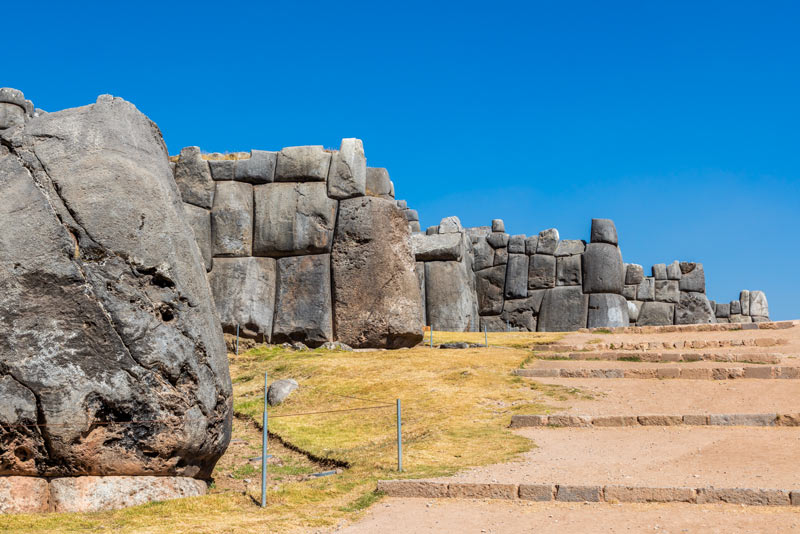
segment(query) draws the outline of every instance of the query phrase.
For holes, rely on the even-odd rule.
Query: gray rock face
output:
[[[581,255],[573,255],[571,256],[564,256],[556,257],[556,285],[564,286],[571,285],[582,285],[582,276]]]
[[[333,341],[330,254],[321,254],[279,258],[277,262],[277,286],[273,324],[272,343],[278,343],[299,341],[316,348],[327,341]]]
[[[427,302],[425,290],[425,271],[424,262],[415,262],[415,271],[417,278],[421,298],[420,302],[421,320],[422,325],[427,325],[426,301]]]
[[[334,292],[334,312],[335,330],[339,340],[353,347],[379,347],[394,348],[414,346],[422,340],[421,300],[408,229],[402,214],[391,201],[372,197],[358,197],[340,201],[338,221],[331,258]]]
[[[537,293],[542,293],[538,297],[538,303],[536,297],[529,297],[524,299],[510,300],[506,300],[504,304],[504,308],[500,318],[508,327],[511,331],[536,331],[537,325],[536,314],[540,306],[544,290],[537,290]]]
[[[739,315],[742,313],[740,301],[739,300],[735,300],[729,302],[731,316],[735,315]]]
[[[546,254],[553,255],[557,249],[559,238],[559,234],[557,229],[553,228],[539,232],[536,253],[539,254]]]
[[[32,103],[26,101],[22,92],[12,88],[0,88],[0,130],[2,130],[18,126],[22,126],[25,122],[29,115],[32,115]]]
[[[621,294],[624,283],[625,271],[620,251],[616,246],[605,243],[591,243],[586,246],[586,251],[583,255],[582,265],[583,271],[583,293],[610,293]]]
[[[554,256],[541,254],[538,253],[530,257],[528,279],[528,289],[542,289],[555,287],[556,277],[556,260]]]
[[[492,232],[496,232],[503,233],[505,232],[504,221],[501,219],[493,219],[492,222],[491,226],[492,228]]]
[[[236,333],[236,326],[240,327],[240,335],[266,342],[270,341],[273,324],[273,312],[275,304],[276,270],[276,261],[272,258],[241,257],[243,258],[217,258],[213,269],[208,278],[224,332],[232,334]]]
[[[618,245],[618,238],[615,226],[612,220],[608,219],[592,219],[591,224],[591,230],[590,243],[605,243],[613,245]]]
[[[392,186],[388,170],[384,168],[367,167],[366,172],[365,195],[388,199],[393,198],[392,191]]]
[[[211,232],[211,221],[209,211],[205,209],[187,203],[183,203],[184,214],[186,220],[193,232],[195,239],[200,251],[206,271],[210,271],[212,267]]]
[[[255,222],[253,251],[255,255],[280,257],[294,255],[317,254],[330,251],[336,218],[337,202],[327,197],[325,184],[317,183],[272,183],[254,187],[255,211]]]
[[[256,150],[252,150],[249,158],[240,159],[235,161],[234,172],[234,178],[236,180],[253,184],[262,184],[274,182],[275,177],[275,171],[277,163],[277,153],[268,151]],[[214,169],[212,168],[212,174]]]
[[[473,246],[474,259],[473,262],[473,269],[476,271],[482,270],[494,265],[494,250],[488,243],[485,237],[478,237]]]
[[[415,221],[419,221],[419,216],[417,211],[412,209],[408,209],[403,211],[403,214],[407,220],[407,221],[411,222]]]
[[[627,302],[629,321],[634,324],[639,318],[640,312],[643,306],[643,302],[634,300],[627,300]]]
[[[667,280],[666,268],[666,264],[656,264],[652,266],[652,276],[657,280]]]
[[[439,228],[437,224],[436,226],[431,226],[426,229],[425,234],[428,235],[438,234],[438,232]]]
[[[675,304],[660,302],[644,302],[641,307],[637,321],[637,326],[660,326],[673,324]]]
[[[506,265],[508,261],[508,255],[507,248],[499,248],[495,250],[494,257],[494,265]]]
[[[410,221],[409,220],[408,225],[409,230],[413,233],[421,233],[421,228],[419,222],[420,221]]]
[[[525,250],[526,254],[531,255],[535,254],[538,246],[538,236],[528,236],[525,241]]]
[[[680,293],[677,280],[655,280],[655,301],[666,302],[676,304],[680,302]]]
[[[717,303],[715,307],[715,316],[718,318],[729,318],[731,314],[730,313],[730,303]]]
[[[328,175],[331,159],[331,153],[324,150],[322,146],[300,146],[284,148],[278,153],[274,180],[278,182],[300,182],[317,181],[324,182]]]
[[[267,394],[267,402],[269,406],[274,406],[282,404],[294,390],[298,389],[299,385],[294,379],[282,379],[274,381],[269,387]]]
[[[556,248],[554,255],[557,257],[574,255],[583,254],[585,250],[585,243],[580,240],[560,240]]]
[[[740,292],[740,298],[739,298],[743,315],[748,316],[750,315],[750,293],[747,289]]]
[[[655,300],[655,278],[651,277],[647,277],[638,285],[636,299],[642,301],[651,301]]]
[[[411,235],[411,246],[417,261],[461,261],[464,253],[464,242],[462,234],[452,233],[450,234],[436,234],[432,235],[418,234]]]
[[[629,325],[629,318],[627,302],[621,295],[613,294],[589,294],[587,327],[591,328],[602,327],[621,327]]]
[[[208,209],[212,208],[214,199],[215,187],[207,162],[202,159],[200,147],[192,146],[182,149],[175,169],[174,178],[184,202]]]
[[[236,160],[208,160],[208,163],[212,178],[216,181],[225,181],[234,180],[235,174],[235,168]]]
[[[493,332],[502,332],[506,331],[507,325],[506,320],[499,315],[492,316],[480,316],[480,331]]]
[[[580,286],[563,286],[545,290],[538,318],[537,330],[543,332],[570,331],[585,327],[587,323],[588,295],[584,295]]]
[[[749,307],[750,315],[754,317],[764,317],[768,318],[769,314],[768,303],[765,294],[761,291],[750,291],[750,303]]]
[[[509,254],[525,254],[525,244],[526,236],[522,234],[510,236],[508,247]]]
[[[674,262],[666,267],[666,275],[668,280],[680,280],[682,276],[680,265],[678,261],[674,261]]]
[[[504,293],[504,289],[506,274],[506,265],[501,265],[481,270],[475,273],[477,300],[479,315],[498,315],[503,311]]]
[[[680,265],[682,276],[679,282],[680,291],[689,292],[705,292],[705,282],[704,271],[702,263],[695,263],[681,262]]]
[[[495,249],[500,248],[504,248],[508,246],[510,238],[509,234],[492,232],[487,238],[487,242]]]
[[[0,311],[0,375],[3,381],[3,418],[18,424],[30,420],[30,394],[34,395],[38,420],[49,427],[5,429],[0,449],[0,475],[72,476],[77,475],[176,475],[207,478],[230,439],[232,404],[225,346],[197,244],[183,214],[182,200],[169,169],[166,150],[157,128],[129,102],[102,95],[96,104],[31,118],[24,127],[0,133],[10,153],[0,157]],[[160,424],[103,425],[108,421],[159,420]]]
[[[451,233],[463,233],[464,229],[461,223],[459,218],[455,216],[451,216],[445,218],[441,220],[438,226],[438,233],[442,234]]]
[[[637,291],[638,285],[631,285],[625,284],[623,287],[622,295],[628,300],[635,300]]]
[[[328,196],[339,200],[366,195],[366,178],[367,172],[366,161],[362,141],[355,138],[346,138],[341,141],[340,150],[332,155],[327,183],[328,187]]]
[[[402,209],[406,209],[408,208],[406,200],[396,200],[396,204],[398,208]]]
[[[680,301],[675,310],[675,324],[694,324],[715,323],[714,313],[705,294],[698,292],[691,292],[681,291],[680,296]]]
[[[625,264],[626,271],[625,280],[625,284],[637,285],[642,283],[644,279],[643,268],[641,265],[635,264]]]
[[[253,186],[247,183],[231,181],[225,181],[218,183],[211,216],[212,247],[214,256],[242,257],[252,255],[253,231]]]
[[[471,280],[473,273],[468,271],[465,262],[437,262],[425,263],[425,273],[428,321],[435,330],[452,331],[476,331],[479,323],[478,316],[478,306],[472,290],[474,286]],[[471,288],[467,292],[464,288]]]
[[[521,254],[509,254],[505,284],[505,297],[511,299],[527,297],[528,283],[529,255]]]

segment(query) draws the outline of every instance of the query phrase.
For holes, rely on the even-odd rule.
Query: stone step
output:
[[[795,427],[800,426],[800,412],[796,413],[732,414],[691,414],[687,415],[673,414],[621,415],[586,415],[564,414],[536,415],[512,415],[511,428],[536,427],[578,427],[582,428],[595,427],[675,426],[681,425],[698,426],[755,426],[759,427],[774,426],[782,426]]]
[[[800,379],[800,367],[794,366],[774,366],[762,365],[760,366],[725,367],[681,367],[677,366],[640,368],[572,368],[568,367],[552,368],[514,369],[511,373],[516,376],[535,378],[599,378],[620,379],[624,378],[647,379],[681,379],[704,380],[749,379]]]
[[[500,499],[536,501],[634,503],[659,503],[678,502],[696,504],[724,503],[757,506],[800,506],[800,491],[784,489],[689,487],[659,487],[616,485],[587,485],[487,483],[445,482],[412,480],[382,480],[377,482],[377,490],[391,497],[490,499]]]
[[[660,341],[646,340],[633,342],[629,341],[618,341],[576,344],[563,344],[557,343],[532,345],[531,349],[537,352],[566,352],[589,351],[653,351],[676,350],[716,348],[765,347],[781,346],[789,344],[789,340],[784,338],[739,338],[736,339],[694,340]]]
[[[689,362],[700,361],[761,363],[772,364],[780,363],[785,357],[797,358],[797,355],[786,355],[778,353],[764,353],[750,352],[742,353],[720,352],[662,352],[640,351],[585,351],[564,353],[566,358],[574,360],[592,360],[658,362]]]
[[[779,321],[777,322],[743,323],[694,324],[690,325],[641,326],[616,327],[612,328],[589,328],[579,329],[578,332],[585,333],[593,333],[604,334],[611,333],[615,334],[622,333],[633,333],[637,334],[646,333],[698,332],[728,331],[751,330],[776,330],[792,328],[798,321]]]

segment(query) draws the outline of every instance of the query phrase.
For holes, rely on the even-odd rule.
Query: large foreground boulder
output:
[[[339,340],[353,347],[397,348],[415,346],[422,338],[422,302],[410,240],[410,234],[405,217],[392,201],[374,197],[358,197],[340,201],[338,219],[331,257],[334,295],[334,314],[335,330]]]
[[[0,152],[0,384],[0,404],[14,409],[0,409],[0,475],[176,475],[207,478],[230,440],[232,397],[223,336],[206,279],[202,257],[187,223],[159,129],[127,101],[102,95],[96,104],[31,118],[24,127],[4,130]]]

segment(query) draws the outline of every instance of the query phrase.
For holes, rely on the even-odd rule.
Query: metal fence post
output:
[[[237,358],[239,354],[239,325],[237,322],[236,335],[236,342],[235,351]]]
[[[263,417],[262,440],[262,464],[261,499],[261,507],[266,508],[267,474],[267,453],[268,431],[267,392],[268,394],[267,377],[267,373],[265,370],[264,377],[264,406]]]
[[[401,404],[401,400],[397,398],[397,441],[398,467],[398,471],[403,472],[402,463],[402,427]]]

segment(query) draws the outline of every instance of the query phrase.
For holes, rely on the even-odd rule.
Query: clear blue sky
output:
[[[744,288],[766,290],[774,319],[799,318],[800,206],[800,8],[795,2],[639,2],[362,2],[167,3],[59,3],[33,10],[20,1],[4,5],[3,58],[0,62],[0,85],[18,87],[42,109],[54,110],[91,103],[100,93],[112,93],[132,101],[161,127],[171,153],[191,144],[209,151],[272,149],[305,143],[337,147],[341,137],[363,138],[370,166],[388,166],[398,195],[419,211],[423,227],[456,213],[466,225],[488,224],[492,217],[504,217],[508,232],[530,234],[556,226],[564,238],[588,238],[590,217],[611,217],[617,224],[625,260],[646,265],[676,259],[705,262],[709,298],[726,302]]]

